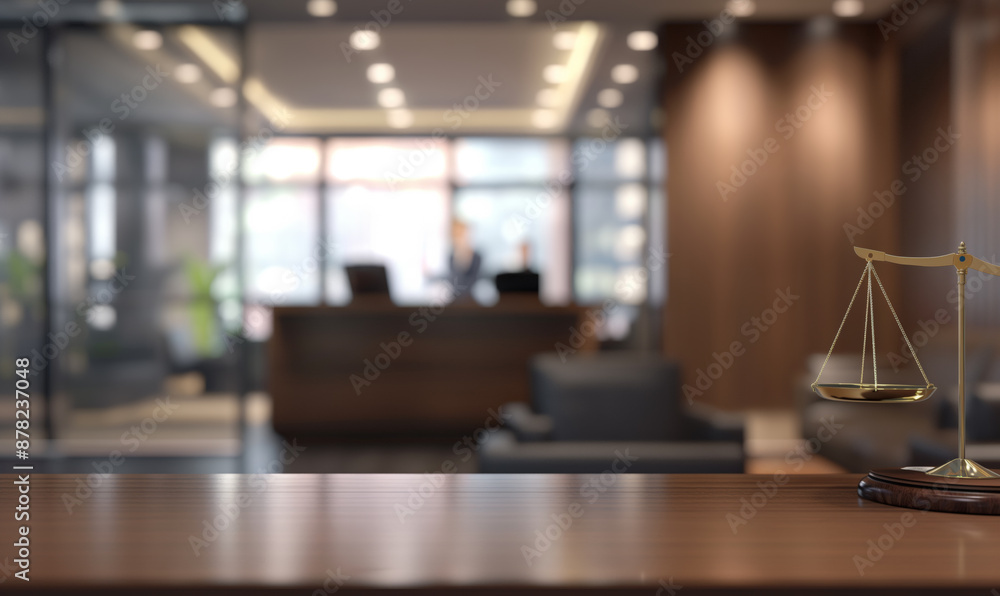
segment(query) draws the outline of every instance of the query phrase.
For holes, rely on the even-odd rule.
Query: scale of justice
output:
[[[1000,515],[1000,474],[966,458],[965,359],[965,287],[967,270],[972,269],[1000,277],[1000,267],[970,255],[962,241],[956,253],[932,257],[901,257],[855,246],[855,253],[867,263],[812,389],[824,399],[845,402],[884,403],[915,403],[929,398],[937,389],[929,380],[875,270],[875,261],[922,267],[955,267],[958,278],[958,391],[959,447],[958,458],[934,468],[918,467],[873,470],[859,483],[858,496],[872,501],[900,507],[958,513]],[[911,385],[879,383],[875,360],[873,278],[877,283],[924,380],[924,385]],[[867,296],[860,383],[820,383],[820,379],[860,290],[867,278]],[[865,383],[865,357],[870,326],[873,382]]]

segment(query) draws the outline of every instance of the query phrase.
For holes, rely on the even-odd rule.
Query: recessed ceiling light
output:
[[[608,108],[618,108],[623,102],[623,94],[618,89],[612,88],[606,88],[597,93],[597,102],[601,107]]]
[[[638,78],[638,70],[633,64],[620,64],[613,67],[611,71],[611,77],[614,82],[618,84],[629,84],[635,82]]]
[[[589,126],[596,128],[600,128],[606,125],[610,120],[610,115],[605,109],[596,108],[588,111],[586,115],[586,121]]]
[[[232,88],[222,87],[211,91],[209,95],[209,102],[214,106],[222,108],[226,108],[234,106],[237,101],[237,94]]]
[[[334,15],[337,11],[337,3],[333,0],[309,0],[306,7],[307,12],[312,16],[317,17],[329,17]]]
[[[862,0],[837,0],[833,2],[832,9],[833,13],[837,16],[846,18],[859,16],[864,11],[864,5]]]
[[[528,17],[536,13],[537,7],[535,0],[507,0],[506,8],[509,15],[515,17]]]
[[[391,87],[382,89],[378,93],[377,98],[379,105],[385,108],[395,108],[403,106],[405,103],[405,94],[398,88]]]
[[[627,46],[632,50],[641,51],[647,51],[656,48],[658,41],[658,37],[654,32],[648,31],[634,31],[629,34],[626,39]]]
[[[359,30],[354,31],[349,38],[349,42],[352,48],[359,51],[371,50],[377,48],[380,44],[380,35],[376,32],[368,30]]]
[[[737,17],[747,17],[752,15],[756,10],[756,3],[752,0],[727,0],[726,8],[731,14]]]
[[[577,34],[575,31],[559,31],[553,35],[553,44],[556,49],[567,51],[572,50],[575,45]]]
[[[534,127],[546,129],[554,127],[557,122],[557,115],[555,111],[546,109],[538,109],[533,112],[531,119]]]
[[[387,121],[389,126],[393,128],[408,128],[412,126],[414,121],[414,115],[410,110],[404,109],[395,109],[389,111],[387,114]]]
[[[98,13],[103,17],[107,19],[117,19],[122,17],[122,6],[120,0],[99,0],[97,7]]]
[[[141,30],[136,32],[135,32],[132,38],[133,45],[140,50],[155,50],[161,48],[163,40],[162,36],[159,32],[152,30]]]
[[[188,63],[177,65],[174,71],[173,75],[176,81],[185,84],[189,84],[194,83],[201,79],[202,75],[202,71],[200,67],[194,64]]]
[[[536,97],[536,101],[539,106],[546,108],[553,108],[558,106],[559,100],[558,92],[554,89],[550,88],[546,88],[539,91]]]
[[[564,65],[556,64],[546,65],[543,71],[543,79],[550,84],[562,84],[566,79],[566,68]]]
[[[390,82],[395,78],[395,71],[393,66],[387,63],[376,63],[369,66],[367,70],[367,77],[370,82],[377,84],[382,84]]]

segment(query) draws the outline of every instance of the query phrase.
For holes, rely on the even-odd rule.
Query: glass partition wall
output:
[[[51,340],[58,348],[44,355],[51,380],[58,455],[92,458],[119,452],[126,461],[132,456],[232,456],[240,454],[241,420],[238,354],[226,340],[225,316],[239,321],[237,213],[238,179],[216,166],[238,169],[235,152],[220,166],[219,149],[239,144],[240,31],[230,27],[184,25],[149,28],[120,24],[96,26],[68,26],[50,32],[51,101],[49,159]]]
[[[43,61],[46,45],[41,38],[15,47],[8,43],[0,44],[0,146],[0,445],[6,455],[15,453],[15,399],[23,402],[25,393],[32,400],[19,409],[28,412],[31,436],[37,449],[42,449],[49,432],[44,423],[46,417],[44,356],[39,353],[39,339],[46,336],[45,315],[45,181],[44,176],[45,84]],[[21,29],[0,27],[0,36],[5,42],[10,34],[18,34]],[[29,358],[28,367],[17,366],[17,359]],[[15,394],[20,387],[26,389],[23,394]]]

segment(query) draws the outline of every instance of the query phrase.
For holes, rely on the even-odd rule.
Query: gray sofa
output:
[[[633,473],[741,473],[744,469],[742,418],[703,408],[690,410],[683,402],[678,365],[655,354],[613,352],[599,353],[565,357],[552,353],[537,356],[530,361],[531,404],[515,403],[505,405],[506,429],[495,433],[480,450],[479,471],[487,473],[599,473],[611,469],[613,462],[628,459],[627,471]]]

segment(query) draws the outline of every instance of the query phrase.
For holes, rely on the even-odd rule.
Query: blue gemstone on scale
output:
[[[962,262],[964,262],[966,259],[966,257],[964,256],[960,256],[959,260]]]

